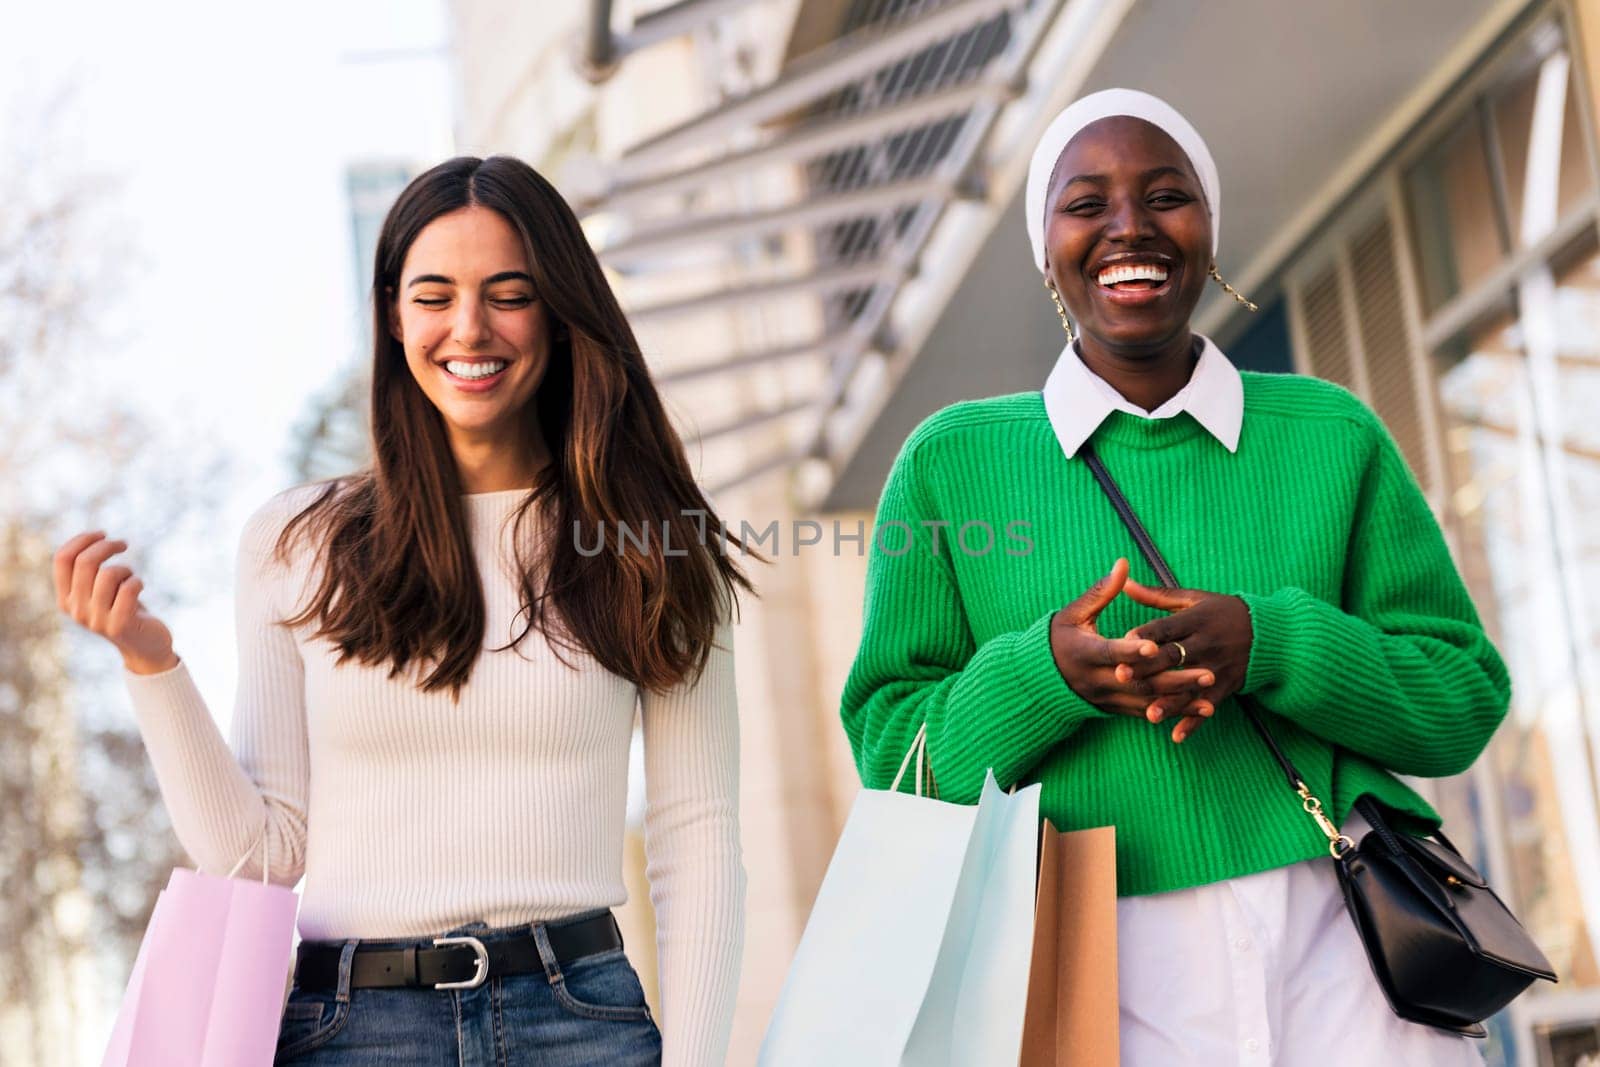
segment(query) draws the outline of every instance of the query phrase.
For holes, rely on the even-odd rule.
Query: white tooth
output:
[[[1167,279],[1167,272],[1164,267],[1152,264],[1137,264],[1126,266],[1115,266],[1102,271],[1098,280],[1103,286],[1110,286],[1134,280],[1148,280],[1160,285]]]
[[[497,373],[508,364],[502,361],[479,364],[459,361],[448,361],[445,366],[450,373],[459,377],[471,379],[484,378]]]

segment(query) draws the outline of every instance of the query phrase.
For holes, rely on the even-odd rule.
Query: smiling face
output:
[[[525,247],[516,229],[499,212],[479,206],[468,206],[437,217],[422,229],[406,253],[398,290],[391,294],[389,320],[391,334],[402,344],[411,376],[441,415],[454,448],[523,445],[533,425],[528,408],[545,374],[550,354],[550,324],[543,305],[536,297]]]
[[[1205,287],[1210,260],[1211,224],[1199,181],[1187,156],[1168,133],[1141,119],[1118,115],[1089,124],[1071,140],[1058,161],[1046,202],[1045,237],[1047,273],[1077,325],[1085,346],[1101,347],[1124,356],[1154,355],[1189,340],[1189,319]]]

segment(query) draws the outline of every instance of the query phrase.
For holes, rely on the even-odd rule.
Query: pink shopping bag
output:
[[[294,891],[264,882],[260,884],[177,869],[157,900],[126,989],[102,1067],[269,1067],[273,1059],[287,980],[298,901]]]

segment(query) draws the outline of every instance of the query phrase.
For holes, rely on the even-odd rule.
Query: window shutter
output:
[[[1414,474],[1426,485],[1428,472],[1423,420],[1399,287],[1399,269],[1393,231],[1387,215],[1381,215],[1376,222],[1357,233],[1350,247],[1350,267],[1361,338],[1361,352],[1371,393],[1369,402],[1394,436]]]
[[[1329,263],[1324,271],[1318,273],[1301,291],[1307,363],[1312,374],[1354,390],[1355,386],[1352,355],[1345,325],[1344,293],[1335,264]]]
[[[1300,326],[1296,336],[1301,366],[1313,375],[1337,383],[1360,395],[1384,422],[1430,500],[1439,487],[1430,455],[1437,445],[1429,440],[1430,373],[1409,327],[1403,263],[1391,212],[1366,213],[1335,233],[1308,259],[1299,284],[1287,286],[1287,296]]]

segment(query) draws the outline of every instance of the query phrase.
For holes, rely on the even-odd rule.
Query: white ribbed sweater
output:
[[[230,749],[183,665],[153,676],[125,675],[137,718],[179,839],[202,870],[225,874],[269,832],[272,882],[291,886],[305,876],[298,929],[305,939],[426,937],[478,920],[497,927],[548,920],[625,901],[621,866],[630,743],[637,704],[644,729],[647,873],[657,920],[665,1064],[722,1064],[729,1036],[742,949],[744,883],[737,816],[738,740],[731,628],[724,623],[703,675],[668,695],[650,695],[575,652],[564,665],[537,631],[508,651],[489,651],[514,637],[520,602],[510,563],[512,517],[521,490],[463,497],[486,602],[485,648],[457,705],[448,693],[422,693],[410,678],[389,679],[387,668],[337,662],[329,642],[272,623],[297,612],[313,569],[303,549],[290,567],[271,559],[282,525],[315,495],[307,486],[277,496],[251,518],[241,540],[236,597],[239,673]],[[240,876],[260,876],[259,848]]]

